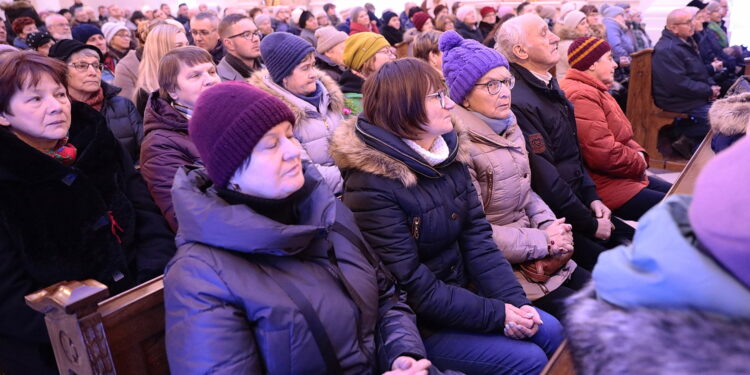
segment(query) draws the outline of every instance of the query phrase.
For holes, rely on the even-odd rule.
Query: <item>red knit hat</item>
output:
[[[431,17],[425,12],[420,11],[414,14],[412,19],[414,25],[417,30],[421,32],[424,25]]]
[[[491,13],[496,12],[495,8],[494,8],[490,6],[486,6],[482,8],[481,7],[480,12],[481,16],[484,17],[488,14]]]
[[[205,90],[196,102],[195,109],[188,125],[188,134],[195,145],[211,179],[216,186],[225,187],[233,174],[252,153],[255,146],[268,130],[285,121],[295,124],[295,117],[291,110],[279,99],[245,82],[230,82],[218,84]]]
[[[586,70],[597,61],[606,53],[611,50],[610,44],[605,40],[594,37],[580,37],[573,41],[568,50],[568,59],[570,67],[582,71]]]

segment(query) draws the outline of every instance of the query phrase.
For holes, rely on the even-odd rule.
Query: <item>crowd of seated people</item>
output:
[[[741,341],[750,328],[747,198],[742,179],[748,175],[750,94],[731,95],[744,67],[745,48],[730,45],[725,25],[727,0],[695,1],[667,14],[660,40],[651,43],[635,5],[623,3],[598,7],[580,1],[540,6],[525,1],[515,8],[433,0],[376,15],[374,4],[339,10],[332,2],[319,9],[281,6],[215,9],[206,6],[129,10],[113,5],[95,10],[77,1],[69,10],[41,11],[22,0],[2,5],[6,19],[0,33],[0,213],[0,375],[58,373],[43,315],[26,306],[24,296],[61,281],[95,279],[109,287],[112,296],[163,274],[166,355],[171,373],[367,374],[539,374],[566,338],[574,349],[576,365],[584,373],[625,373],[636,356],[613,348],[650,349],[656,344],[627,330],[657,332],[668,324],[682,325],[679,334],[715,341],[707,332],[721,330],[741,343],[711,348],[728,356],[721,364],[696,356],[678,364],[692,339],[670,346],[664,361],[642,373],[698,373],[709,364],[727,373],[739,370],[750,351]],[[697,184],[695,196],[666,196],[671,184],[649,173],[649,154],[636,140],[621,98],[629,83],[630,53],[653,46],[653,97],[658,108],[690,116],[676,120],[671,146],[687,159],[712,128],[717,155]],[[612,319],[635,321],[611,331]]]

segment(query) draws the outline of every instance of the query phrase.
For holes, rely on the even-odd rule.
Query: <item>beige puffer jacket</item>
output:
[[[531,175],[524,137],[518,125],[513,123],[502,136],[497,134],[483,121],[465,109],[456,106],[452,113],[462,122],[463,131],[467,132],[471,141],[471,162],[468,166],[474,183],[487,218],[493,228],[493,238],[507,260],[514,265],[515,274],[529,299],[533,301],[556,289],[567,280],[575,269],[576,263],[571,260],[544,284],[529,282],[518,270],[516,265],[525,261],[542,258],[548,255],[547,244],[547,236],[543,229],[556,219],[553,212],[547,205],[530,187]]]

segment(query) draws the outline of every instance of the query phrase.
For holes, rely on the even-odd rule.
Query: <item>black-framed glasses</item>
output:
[[[83,73],[87,71],[89,67],[93,67],[95,69],[93,70],[101,71],[104,69],[104,65],[98,62],[92,63],[78,62],[74,62],[76,63],[69,63],[68,65],[74,68],[79,72]]]
[[[447,95],[448,95],[446,90],[441,90],[434,93],[427,95],[427,98],[431,98],[435,97],[438,98],[441,108],[446,109],[447,105],[446,99]]]
[[[510,78],[503,80],[491,80],[485,83],[474,84],[477,86],[486,86],[487,90],[490,95],[495,95],[500,92],[503,87],[508,87],[508,89],[512,89],[515,84],[515,79],[512,75]]]
[[[262,33],[256,30],[257,31],[247,31],[227,37],[227,39],[232,39],[238,37],[240,37],[247,40],[252,40],[253,38],[257,38],[257,40],[261,40],[262,36]]]

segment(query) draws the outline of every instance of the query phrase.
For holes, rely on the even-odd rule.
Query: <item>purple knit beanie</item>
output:
[[[297,65],[308,55],[315,51],[314,47],[307,41],[295,35],[284,32],[274,32],[263,38],[260,47],[260,52],[273,81],[280,84],[285,77],[289,76]]]
[[[719,154],[705,166],[696,183],[689,212],[689,218],[694,231],[708,253],[745,286],[750,288],[750,192],[747,188],[750,184],[750,137],[746,136],[728,149]]]
[[[290,109],[279,99],[245,82],[224,82],[213,86],[202,93],[196,103],[188,127],[190,138],[196,146],[211,179],[217,187],[225,187],[236,171],[251,154],[255,146],[268,130],[285,121],[294,124],[295,118]]]
[[[460,105],[479,79],[492,69],[501,66],[509,68],[509,64],[506,58],[500,53],[473,40],[463,38],[454,31],[447,31],[439,39],[439,49],[443,52],[442,67],[444,76],[449,89],[449,94],[452,100]]]

